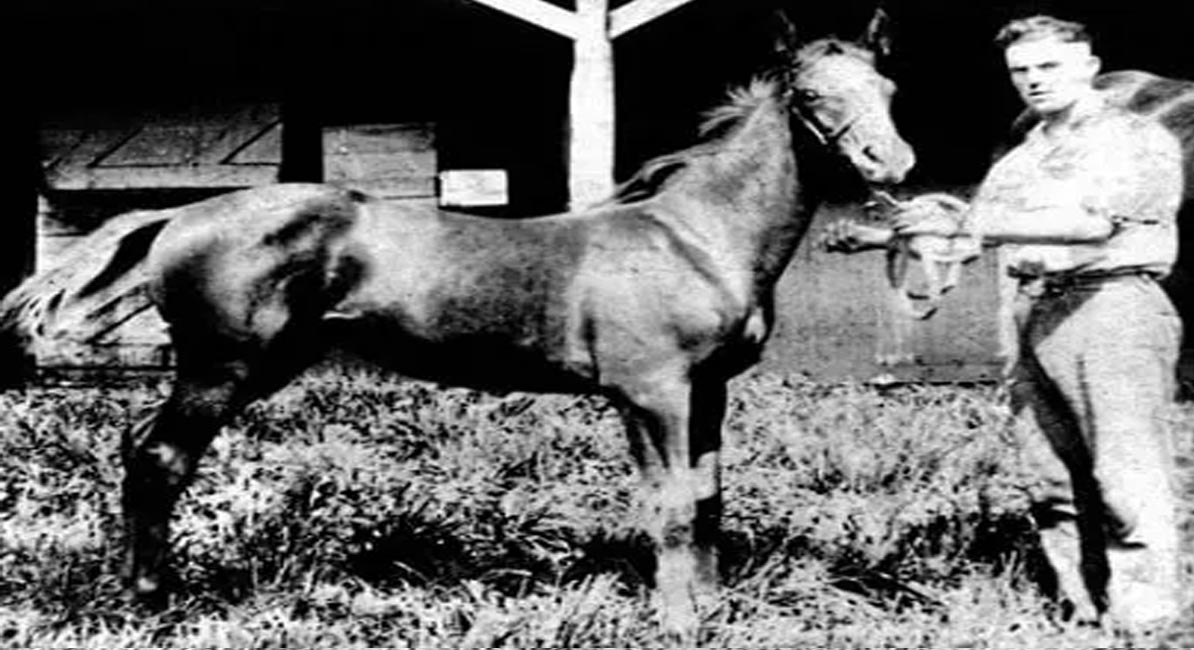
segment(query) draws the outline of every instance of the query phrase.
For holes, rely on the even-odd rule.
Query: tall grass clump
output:
[[[46,387],[0,393],[0,646],[110,648],[119,647],[663,647],[669,643],[657,630],[650,598],[652,558],[635,503],[637,484],[619,419],[598,397],[493,395],[405,381],[359,369],[313,372],[237,417],[213,445],[175,515],[174,550],[182,588],[169,611],[148,616],[123,602],[117,575],[120,557],[118,442],[122,432],[150,413],[166,391],[163,383],[87,389]],[[758,373],[734,381],[725,438],[724,590],[705,610],[700,642],[709,647],[1080,647],[1130,645],[1136,641],[1059,623],[1042,613],[1044,601],[1030,579],[1036,561],[1017,453],[1000,398],[991,388],[819,386],[780,376]]]

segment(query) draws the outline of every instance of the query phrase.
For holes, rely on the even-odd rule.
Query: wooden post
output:
[[[570,86],[569,145],[569,188],[571,209],[579,209],[610,196],[613,191],[615,125],[614,68],[611,40],[692,1],[688,0],[633,0],[610,12],[607,0],[576,0],[576,12],[571,12],[540,0],[474,0],[477,2],[573,40],[574,46],[574,67]]]
[[[608,29],[609,18],[607,0],[577,0],[577,31],[574,41],[574,59],[570,92],[569,193],[571,210],[580,209],[609,197],[614,189],[614,114],[615,108],[613,54]]]

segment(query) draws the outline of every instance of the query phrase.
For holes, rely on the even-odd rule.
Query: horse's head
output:
[[[822,38],[797,47],[784,47],[788,60],[787,82],[792,93],[792,108],[817,137],[846,157],[867,181],[874,183],[896,183],[902,181],[915,162],[915,155],[910,145],[901,138],[893,122],[890,109],[896,85],[876,70],[876,55],[886,49],[886,40],[881,34],[884,19],[881,10],[871,22],[863,39],[855,42],[832,38]]]

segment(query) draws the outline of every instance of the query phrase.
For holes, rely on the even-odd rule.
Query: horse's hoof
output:
[[[662,618],[661,625],[663,633],[670,643],[677,647],[696,647],[699,628],[699,618],[695,611],[679,613],[664,613]]]
[[[169,606],[169,593],[158,580],[143,577],[136,580],[125,589],[125,599],[128,604],[136,609],[150,613],[158,613],[164,611]]]
[[[903,352],[901,353],[877,354],[874,359],[877,365],[884,368],[889,368],[917,363],[917,356],[911,353]],[[888,375],[880,375],[880,377],[885,377]],[[894,375],[891,381],[895,381]]]

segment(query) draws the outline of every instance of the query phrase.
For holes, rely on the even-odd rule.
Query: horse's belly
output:
[[[585,354],[578,354],[566,341],[564,335],[513,333],[492,325],[465,329],[446,327],[432,328],[383,317],[354,318],[332,312],[327,321],[333,334],[336,347],[364,360],[406,376],[460,386],[500,391],[567,392],[588,392],[593,382],[593,366]]]

